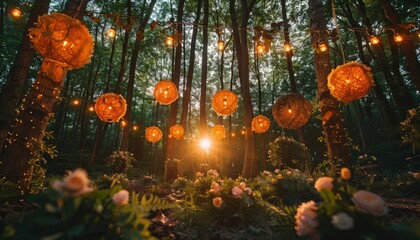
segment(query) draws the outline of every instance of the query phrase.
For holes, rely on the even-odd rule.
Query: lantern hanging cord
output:
[[[344,65],[346,62],[345,55],[342,40],[339,31],[337,17],[336,15],[335,2],[336,1],[332,0],[332,14],[335,27],[335,28],[337,32],[338,40],[338,44],[340,48],[343,62]]]

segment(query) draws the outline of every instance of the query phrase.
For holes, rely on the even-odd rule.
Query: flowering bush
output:
[[[313,167],[311,165],[312,159],[311,155],[308,149],[305,145],[298,142],[291,138],[282,137],[278,137],[274,142],[269,142],[269,149],[268,154],[269,160],[274,167],[283,167],[296,168],[302,170],[309,170]]]
[[[394,226],[387,226],[383,217],[387,212],[387,207],[383,199],[379,196],[369,191],[361,190],[357,191],[348,184],[348,182],[341,183],[329,177],[321,177],[315,183],[315,187],[322,197],[322,201],[318,203],[311,201],[302,203],[298,208],[295,217],[295,229],[298,236],[305,236],[315,239],[394,239],[398,236],[410,236],[411,233],[402,229],[398,229]],[[349,179],[351,174],[347,168],[341,171],[343,179]]]
[[[135,160],[134,155],[131,153],[127,151],[114,151],[112,155],[105,159],[106,163],[106,166],[110,167],[113,171],[115,173],[123,173],[127,171],[128,169],[132,168],[132,164]]]
[[[130,193],[119,185],[113,185],[110,189],[98,190],[92,188],[86,172],[81,169],[77,169],[61,180],[56,180],[48,190],[34,195],[29,196],[27,200],[38,208],[25,215],[22,221],[10,227],[14,229],[11,234],[14,239],[124,239],[157,239],[152,237],[148,229],[150,221],[146,218],[151,210],[163,209],[172,207],[172,205],[164,201],[153,196],[149,197],[143,196],[140,200],[138,194]]]
[[[262,195],[263,199],[265,199],[271,203],[279,206],[283,204],[288,205],[293,205],[301,202],[302,201],[307,201],[311,199],[317,199],[317,195],[316,192],[312,186],[313,179],[305,174],[297,170],[287,169],[282,170],[276,169],[274,172],[264,171],[256,178],[252,184],[252,188],[260,191]]]
[[[105,174],[95,180],[95,186],[100,189],[104,189],[108,188],[112,185],[119,184],[117,185],[122,185],[123,187],[127,189],[131,189],[131,185],[127,176],[127,174],[123,173],[115,173],[111,175],[109,175]]]
[[[419,112],[420,110],[420,106],[416,108],[408,110],[408,115],[406,119],[402,122],[401,123],[402,137],[403,143],[410,144],[412,145],[413,153],[415,153],[415,151],[420,149],[420,116]]]

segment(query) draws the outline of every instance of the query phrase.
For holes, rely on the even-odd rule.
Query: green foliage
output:
[[[269,154],[269,159],[273,166],[278,167],[283,167],[296,168],[302,170],[309,170],[312,168],[311,163],[312,159],[309,151],[306,146],[298,142],[291,138],[283,137],[277,137],[274,142],[270,142],[269,147],[268,156]]]
[[[296,170],[290,170],[288,169],[282,170],[277,169],[273,172],[265,171],[258,176],[252,183],[252,188],[257,189],[261,192],[262,198],[271,203],[277,206],[288,205],[294,205],[298,204],[303,201],[307,201],[313,199],[317,199],[317,194],[313,187],[313,179],[305,174],[300,172]]]
[[[20,196],[19,189],[18,185],[12,182],[7,180],[4,178],[0,178],[0,202],[3,202],[9,199],[14,199],[19,197]]]
[[[134,155],[131,153],[127,151],[114,151],[112,155],[105,159],[106,165],[107,166],[112,169],[113,173],[123,173],[127,171],[128,169],[132,168],[132,164],[135,160]]]
[[[413,153],[414,155],[416,151],[416,150],[420,150],[420,107],[419,107],[412,109],[408,110],[408,115],[406,119],[402,122],[401,123],[402,137],[403,143],[410,144],[412,145]]]
[[[97,188],[100,189],[105,189],[110,187],[111,186],[116,184],[121,185],[126,189],[130,189],[131,188],[130,183],[127,177],[127,174],[121,173],[115,173],[110,176],[106,174],[103,175],[94,180],[94,182]]]

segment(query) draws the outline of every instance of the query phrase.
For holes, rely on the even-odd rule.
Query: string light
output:
[[[328,45],[324,43],[319,43],[318,45],[318,49],[322,52],[326,52],[328,49]]]
[[[95,110],[94,106],[89,106],[88,111],[90,112],[94,112]]]
[[[403,41],[403,37],[399,34],[397,32],[394,36],[394,41],[398,43],[399,43]]]
[[[234,137],[235,137],[235,133],[231,133],[231,136]]]
[[[241,134],[244,135],[245,135],[245,130],[241,130]]]
[[[172,36],[168,36],[165,38],[165,42],[166,46],[173,46],[174,44],[174,40]]]
[[[12,17],[12,18],[16,19],[20,19],[22,16],[22,10],[18,9],[20,8],[14,7],[16,8],[12,8],[10,12],[10,13]]]
[[[369,39],[370,43],[375,45],[378,44],[379,44],[380,40],[377,36],[373,35],[371,35]]]
[[[72,103],[74,106],[78,106],[80,104],[80,100],[78,99],[74,99]]]
[[[132,129],[133,131],[137,131],[138,130],[138,126],[137,125],[133,125]]]
[[[124,127],[127,125],[127,122],[124,120],[121,121],[121,126]]]
[[[224,41],[223,40],[219,40],[217,46],[218,50],[220,51],[224,51],[225,45]]]
[[[283,48],[285,52],[290,52],[292,49],[292,47],[290,43],[286,42],[285,41]]]
[[[110,27],[107,32],[107,36],[110,38],[115,38],[116,36],[116,31],[114,27]]]

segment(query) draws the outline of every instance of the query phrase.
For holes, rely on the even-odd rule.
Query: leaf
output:
[[[334,193],[330,190],[322,189],[320,192],[321,197],[329,204],[331,204],[335,202],[335,198]]]

